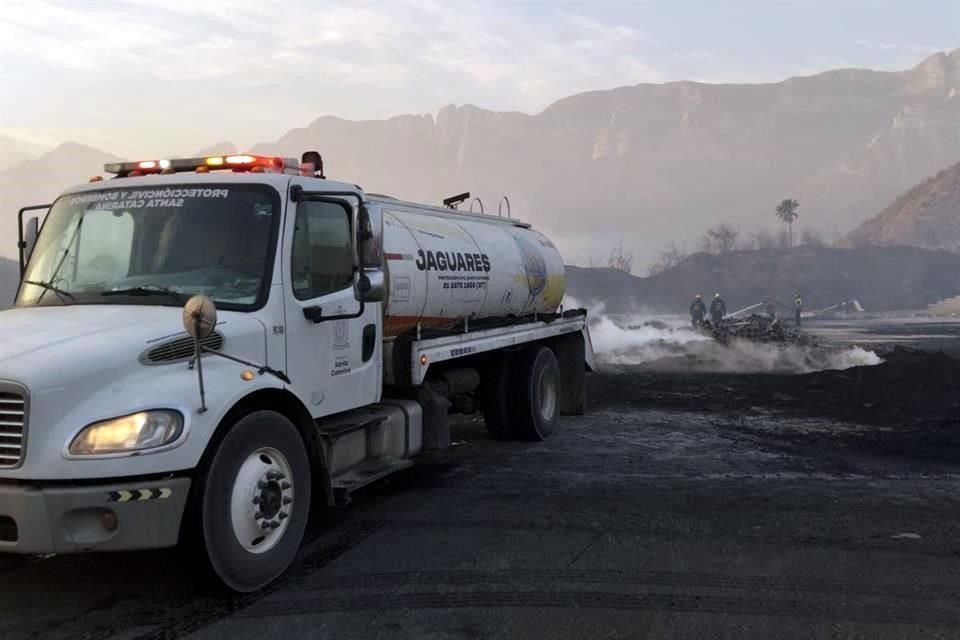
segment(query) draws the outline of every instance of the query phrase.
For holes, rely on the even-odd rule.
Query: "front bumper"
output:
[[[120,551],[174,546],[178,540],[181,520],[186,503],[190,484],[190,478],[174,478],[147,482],[125,481],[93,486],[54,486],[0,485],[0,552],[19,553],[71,553],[89,551]]]

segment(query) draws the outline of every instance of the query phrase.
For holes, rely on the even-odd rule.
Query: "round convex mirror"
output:
[[[217,314],[215,305],[211,299],[203,295],[195,295],[185,303],[183,311],[183,325],[186,332],[192,337],[198,339],[206,338],[213,332],[217,321]]]

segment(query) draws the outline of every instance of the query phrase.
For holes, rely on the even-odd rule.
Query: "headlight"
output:
[[[69,454],[77,455],[106,454],[132,452],[159,447],[173,442],[181,435],[183,428],[183,419],[179,412],[168,410],[153,410],[134,414],[92,424],[83,429],[74,439],[69,446]]]

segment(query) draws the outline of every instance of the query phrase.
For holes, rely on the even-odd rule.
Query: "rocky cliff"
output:
[[[960,251],[960,162],[922,182],[900,196],[876,217],[869,219],[847,237],[853,245],[873,244],[878,245],[909,245],[930,248],[940,248]],[[958,114],[958,127],[960,127],[960,114]]]

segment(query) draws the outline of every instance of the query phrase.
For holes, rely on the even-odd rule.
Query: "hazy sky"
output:
[[[230,2],[165,0],[161,2],[105,3],[3,2],[0,6],[0,133],[48,145],[73,140],[129,157],[190,153],[226,139],[242,147],[272,139],[325,113],[355,119],[382,118],[402,113],[435,113],[442,105],[471,103],[491,109],[537,112],[555,100],[575,92],[639,83],[689,79],[716,82],[773,81],[839,67],[908,68],[932,52],[960,47],[960,1],[922,2],[775,2],[759,4],[709,2],[629,3],[513,3],[421,1],[411,2]]]

